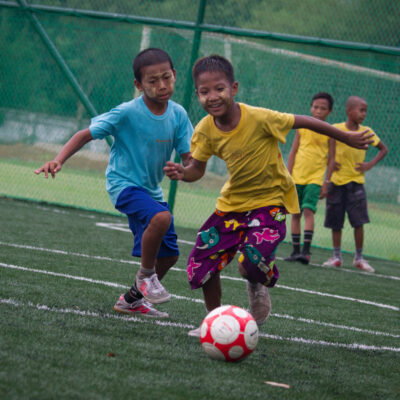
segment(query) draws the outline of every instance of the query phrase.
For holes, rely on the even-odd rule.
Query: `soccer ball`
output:
[[[258,341],[258,327],[252,315],[242,308],[232,305],[225,305],[215,309],[208,314],[203,321],[200,328],[200,341],[203,348],[209,357],[213,359],[234,362],[242,360],[254,351]]]

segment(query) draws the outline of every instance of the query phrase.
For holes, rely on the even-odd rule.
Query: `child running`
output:
[[[168,270],[177,262],[179,253],[173,219],[167,204],[164,200],[160,184],[164,175],[163,168],[174,150],[181,156],[183,165],[187,165],[190,155],[190,140],[193,129],[186,112],[181,106],[170,100],[175,88],[176,73],[171,58],[165,51],[155,48],[149,48],[139,53],[135,58],[133,64],[135,86],[143,95],[92,119],[89,128],[77,132],[63,147],[57,156],[35,171],[36,174],[44,173],[47,179],[49,173],[54,178],[68,158],[93,139],[103,139],[110,134],[114,139],[106,172],[106,188],[113,204],[117,210],[127,215],[130,228],[134,236],[132,256],[141,257],[141,265],[131,289],[120,296],[114,306],[114,310],[121,313],[158,317],[168,317],[167,313],[155,309],[152,305],[169,301],[170,295],[160,282]]]
[[[295,183],[299,199],[300,213],[291,215],[291,233],[292,237],[293,251],[291,255],[284,260],[289,261],[298,261],[304,264],[308,264],[310,260],[310,249],[314,232],[314,215],[317,210],[317,206],[318,200],[326,196],[328,184],[334,164],[328,161],[333,157],[334,149],[334,140],[324,135],[316,135],[308,129],[297,129],[288,160],[288,171],[292,176]],[[325,121],[328,116],[332,111],[334,101],[331,95],[321,91],[313,96],[311,104],[311,115],[315,118]],[[300,251],[301,233],[301,220],[302,214],[304,217],[304,242],[302,251]]]
[[[286,232],[285,218],[287,213],[300,213],[295,185],[283,161],[278,142],[285,143],[285,137],[291,129],[306,128],[330,136],[359,148],[366,148],[370,140],[365,133],[344,132],[320,120],[310,117],[283,113],[236,102],[235,97],[238,91],[238,83],[235,79],[232,65],[228,60],[217,54],[199,59],[195,64],[192,72],[197,95],[203,109],[209,114],[201,120],[195,129],[191,144],[192,159],[186,167],[169,161],[164,170],[170,178],[189,182],[198,180],[204,175],[208,159],[214,154],[226,162],[229,176],[217,201],[216,210],[199,230],[196,243],[189,256],[187,271],[188,279],[192,289],[202,288],[207,312],[220,306],[222,294],[220,273],[231,261],[239,250],[239,272],[247,281],[251,312],[259,325],[265,322],[270,312],[270,300],[268,288],[274,286],[279,276],[278,268],[275,263],[275,254],[278,244],[284,239]],[[189,336],[200,336],[200,327],[189,332]]]
[[[333,256],[322,265],[340,267],[342,263],[341,245],[342,231],[346,211],[350,222],[354,230],[355,250],[353,265],[358,268],[371,273],[375,272],[374,268],[363,258],[364,224],[369,223],[366,194],[364,186],[365,180],[365,173],[385,157],[388,151],[386,146],[370,128],[362,125],[367,113],[367,104],[365,100],[357,96],[350,96],[346,103],[347,121],[333,125],[342,130],[358,132],[368,129],[373,135],[373,146],[378,148],[378,152],[371,161],[365,162],[366,151],[352,148],[342,143],[336,143],[334,156],[331,162],[336,162],[340,166],[339,170],[333,172],[328,190],[326,205],[325,227],[332,229]]]

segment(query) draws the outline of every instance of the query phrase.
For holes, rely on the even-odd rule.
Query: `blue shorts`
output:
[[[154,215],[161,212],[166,211],[170,212],[167,202],[158,202],[151,197],[145,189],[131,186],[124,189],[118,197],[115,208],[128,216],[129,226],[134,236],[134,243],[132,252],[132,256],[141,257],[141,246],[142,236]],[[157,258],[159,258],[179,255],[179,250],[177,244],[177,236],[175,231],[172,217],[170,226],[162,241]]]

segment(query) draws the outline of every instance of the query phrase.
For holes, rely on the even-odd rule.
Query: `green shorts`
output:
[[[297,194],[298,192],[299,203],[301,211],[305,208],[309,209],[315,213],[317,209],[317,204],[320,196],[321,186],[316,184],[312,184],[302,185],[296,184]]]

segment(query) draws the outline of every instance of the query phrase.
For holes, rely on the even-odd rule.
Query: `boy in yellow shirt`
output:
[[[285,143],[285,138],[291,129],[306,128],[338,139],[360,148],[366,148],[370,142],[368,133],[346,133],[316,118],[283,113],[235,102],[235,97],[238,91],[238,83],[235,79],[232,64],[217,54],[197,60],[192,71],[197,95],[203,109],[209,114],[200,121],[195,129],[191,144],[192,158],[186,167],[169,161],[163,170],[169,178],[189,182],[198,180],[204,175],[208,159],[214,154],[225,161],[229,176],[217,201],[217,209],[199,230],[195,246],[189,256],[187,274],[192,289],[202,288],[207,312],[220,306],[222,294],[220,272],[234,257],[237,251],[241,253],[239,257],[239,272],[247,281],[251,312],[258,324],[263,324],[270,312],[270,300],[268,288],[274,286],[279,276],[275,261],[275,250],[286,234],[285,213],[300,213],[295,185],[283,161],[278,142]],[[200,328],[189,332],[189,336],[200,336]]]
[[[333,125],[341,130],[359,132],[369,129],[372,134],[373,144],[379,151],[370,162],[365,162],[366,150],[355,149],[336,141],[335,156],[330,163],[337,163],[341,167],[332,173],[331,182],[329,186],[326,204],[325,227],[332,229],[332,237],[334,252],[333,256],[322,265],[339,267],[342,265],[341,244],[342,230],[346,211],[350,222],[354,230],[355,245],[356,251],[353,263],[355,267],[368,272],[376,272],[362,256],[364,236],[363,224],[369,223],[366,194],[364,187],[365,179],[364,174],[386,156],[388,150],[386,146],[370,128],[361,125],[366,117],[367,109],[367,104],[365,100],[356,96],[350,96],[346,103],[347,121]]]
[[[310,248],[314,231],[314,215],[317,209],[317,205],[318,199],[326,197],[327,183],[330,178],[334,164],[329,162],[329,158],[333,156],[334,146],[334,141],[327,136],[317,135],[313,132],[307,129],[297,129],[288,160],[288,169],[291,174],[296,185],[297,193],[299,198],[300,214],[293,214],[291,220],[291,233],[292,237],[293,251],[291,255],[284,260],[289,261],[299,261],[304,264],[308,264],[310,260]],[[334,101],[331,95],[321,91],[313,96],[311,104],[311,115],[315,118],[325,121],[327,117],[332,111]],[[301,227],[301,216],[304,215],[304,243],[302,251],[300,251]],[[329,165],[325,181],[324,180],[327,165]]]

